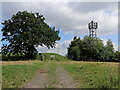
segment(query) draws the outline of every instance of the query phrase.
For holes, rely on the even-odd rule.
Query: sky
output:
[[[98,22],[97,37],[101,38],[102,39],[104,44],[106,44],[106,42],[109,38],[112,41],[114,46],[115,50],[118,50],[118,3],[116,2],[71,2],[67,1],[69,2],[2,2],[2,21],[6,20],[11,18],[12,15],[17,13],[18,11],[22,11],[26,10],[30,12],[38,12],[44,16],[45,18],[45,22],[49,24],[51,26],[55,26],[58,30],[59,28],[60,32],[59,34],[61,38],[61,40],[57,42],[56,47],[57,48],[48,49],[48,48],[44,46],[45,47],[38,46],[37,49],[39,52],[46,53],[58,53],[65,56],[67,53],[67,49],[74,36],[80,37],[82,39],[84,36],[89,34],[88,31],[88,23],[93,20],[93,21]],[[0,27],[1,28],[2,28],[1,24]],[[0,34],[1,36],[1,31]],[[6,43],[8,42],[3,42]]]

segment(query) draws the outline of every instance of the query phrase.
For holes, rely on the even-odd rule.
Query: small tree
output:
[[[114,54],[114,60],[120,61],[120,52],[118,51],[117,50]]]
[[[45,24],[45,18],[43,17],[44,16],[38,13],[34,13],[25,11],[22,12],[20,11],[15,15],[13,15],[11,19],[5,20],[2,24],[5,26],[2,28],[3,36],[2,40],[6,40],[9,41],[9,45],[7,45],[7,47],[8,51],[14,54],[19,53],[24,53],[27,58],[33,58],[37,52],[36,48],[38,45],[42,46],[44,45],[48,47],[48,48],[52,48],[55,47],[56,41],[59,40],[60,40],[59,34],[59,30],[55,30],[55,27],[51,28],[46,22]],[[3,50],[1,51],[4,51],[4,47]]]
[[[111,40],[109,39],[107,42],[106,46],[105,47],[105,52],[106,60],[111,60],[109,61],[113,60],[114,56],[114,50],[113,45]]]
[[[81,39],[76,37],[75,35],[73,41],[72,40],[70,44],[69,44],[67,57],[74,60],[80,60],[80,56],[81,52],[80,54],[80,48],[82,44]]]

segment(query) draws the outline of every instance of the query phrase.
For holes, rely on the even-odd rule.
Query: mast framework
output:
[[[90,21],[92,22],[88,23],[89,35],[89,36],[93,37],[97,37],[97,33],[98,23],[96,22]]]

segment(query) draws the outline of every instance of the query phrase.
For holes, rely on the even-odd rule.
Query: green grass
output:
[[[95,63],[76,63],[78,64],[73,63],[71,64],[63,64],[63,66],[65,69],[66,70],[72,75],[74,80],[78,83],[78,87],[81,88],[118,88],[118,65],[111,64]]]
[[[46,63],[47,65],[46,64],[47,68],[47,73],[48,71],[47,75],[48,73],[47,84],[46,82],[47,86],[45,87],[50,88],[57,88],[53,85],[56,83],[56,65],[53,61],[52,63]]]
[[[27,81],[33,77],[38,69],[42,68],[42,67],[44,63],[32,63],[34,64],[24,65],[8,65],[2,66],[2,87],[5,88],[16,88],[22,84],[23,83]]]
[[[56,83],[57,76],[56,78],[56,68],[58,64],[64,67],[66,71],[68,71],[73,78],[77,84],[77,87],[80,88],[118,88],[118,66],[117,64],[98,62],[79,62],[81,63],[65,62],[50,61],[46,61],[39,63],[37,62],[32,64],[20,65],[8,65],[2,66],[2,87],[5,88],[16,88],[18,87],[25,82],[31,79],[39,69],[47,71],[47,76],[48,74],[46,86],[48,88],[57,88],[53,85]]]
[[[55,83],[56,83],[56,74],[55,76],[56,72],[55,74],[56,70],[56,64],[53,62],[47,61],[43,61],[45,62],[37,63],[30,64],[24,65],[8,65],[2,66],[2,77],[3,75],[2,80],[3,78],[2,84],[2,88],[16,88],[18,87],[27,81],[31,79],[32,79],[32,78],[39,69],[44,70],[46,71],[48,76],[47,79],[47,84],[46,82],[45,87],[50,88],[56,88],[52,85]]]
[[[55,58],[52,59],[58,61],[63,61],[67,60],[67,58],[61,55],[54,53],[43,53],[43,56],[44,54],[47,58],[47,60],[51,60],[51,56],[50,58],[51,55],[55,55]]]

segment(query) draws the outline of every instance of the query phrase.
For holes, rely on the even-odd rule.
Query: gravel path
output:
[[[63,67],[59,66],[56,68],[56,71],[57,83],[56,87],[59,88],[76,88],[76,85],[73,79],[69,74],[69,73],[65,71]]]
[[[37,75],[32,78],[33,79],[23,84],[20,88],[45,88],[46,87],[45,84],[47,82],[46,77],[47,79],[47,74],[43,73],[39,73],[41,72],[37,73]]]
[[[68,72],[66,72],[62,66],[58,65],[56,69],[56,76],[50,77],[49,78],[52,78],[49,80],[53,80],[53,77],[56,82],[51,85],[52,87],[59,88],[76,88],[76,85],[74,81],[71,76],[70,76]],[[48,78],[49,75],[46,73],[41,73],[39,72],[35,75],[37,76],[33,76],[35,77],[33,78],[29,81],[23,84],[20,88],[48,88],[49,85],[48,85],[50,81],[49,82]]]

